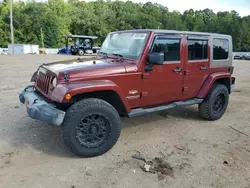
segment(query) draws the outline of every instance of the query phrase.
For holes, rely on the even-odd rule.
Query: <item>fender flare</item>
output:
[[[125,98],[123,94],[121,89],[113,82],[109,80],[93,80],[91,81],[85,81],[67,84],[60,84],[56,86],[51,95],[52,100],[62,103],[68,103],[69,101],[65,99],[65,95],[70,94],[72,97],[76,95],[81,94],[92,92],[101,91],[112,91],[116,93],[120,98],[127,112],[132,111],[128,102]]]
[[[38,70],[35,72],[34,72],[30,80],[30,82],[35,82],[37,78],[37,74]]]
[[[231,83],[231,75],[232,74],[223,72],[219,72],[217,73],[213,73],[208,76],[203,84],[196,97],[199,98],[205,98],[213,84],[218,80],[221,79],[226,78],[230,79],[230,85]]]

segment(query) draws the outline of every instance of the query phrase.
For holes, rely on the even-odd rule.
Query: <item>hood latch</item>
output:
[[[64,72],[64,78],[66,82],[69,82],[69,77],[67,72]]]

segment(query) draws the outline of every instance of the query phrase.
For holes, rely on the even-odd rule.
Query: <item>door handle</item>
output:
[[[173,72],[181,72],[182,70],[182,68],[177,67],[173,69]]]
[[[207,68],[207,66],[200,66],[200,70],[206,70]]]

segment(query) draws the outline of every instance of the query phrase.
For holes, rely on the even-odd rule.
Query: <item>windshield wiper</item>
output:
[[[99,51],[99,54],[102,54],[104,59],[106,59],[108,56],[108,54],[104,52]]]
[[[124,57],[120,54],[114,53],[111,55],[116,56],[120,56],[118,57],[122,58]]]
[[[110,55],[117,56],[118,56],[120,61],[123,61],[124,60],[123,55],[115,53],[114,53]]]

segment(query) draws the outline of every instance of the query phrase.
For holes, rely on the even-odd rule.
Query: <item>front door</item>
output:
[[[164,61],[163,65],[153,65],[153,70],[149,71],[144,70],[143,76],[142,87],[142,91],[141,106],[152,106],[160,104],[165,104],[173,101],[180,100],[182,97],[183,77],[184,59],[181,55],[183,50],[184,50],[182,41],[186,38],[180,35],[163,34],[165,35],[156,35],[154,40],[149,51],[149,52],[155,52],[164,53]]]
[[[186,37],[187,41],[187,45],[185,49],[186,53],[184,54],[188,54],[186,58],[186,62],[184,68],[185,69],[184,74],[184,82],[183,93],[184,99],[192,98],[196,96],[197,95],[205,80],[209,74],[210,59],[210,55],[209,50],[210,52],[209,43],[209,37],[207,36],[193,36],[191,35]]]

